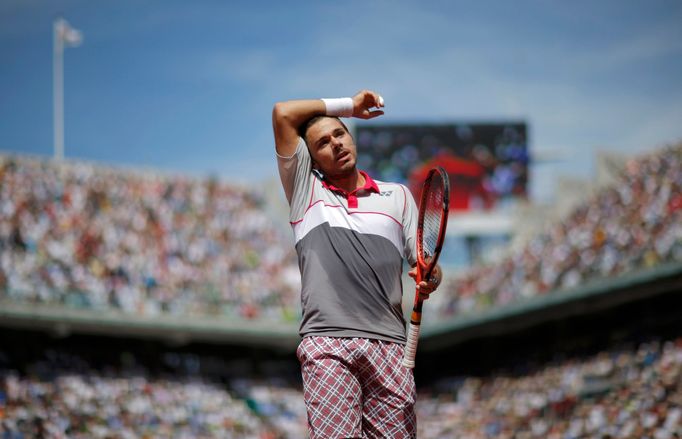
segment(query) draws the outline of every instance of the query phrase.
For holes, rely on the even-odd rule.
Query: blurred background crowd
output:
[[[58,304],[95,310],[110,309],[152,316],[160,313],[291,320],[297,319],[297,272],[289,238],[276,227],[257,191],[214,181],[135,173],[80,163],[58,163],[4,156],[0,162],[0,293],[5,300],[37,304]],[[25,364],[21,373],[0,353],[0,438],[59,437],[89,438],[178,437],[298,438],[306,435],[305,408],[297,379],[258,379],[247,375],[211,380],[197,373],[151,373],[134,360],[123,367],[95,368],[78,356],[47,349],[43,359]],[[669,439],[682,435],[682,338],[657,339],[636,345],[615,345],[590,356],[557,359],[537,365],[517,361],[511,368],[480,376],[461,375],[444,378],[421,391],[418,405],[420,438],[636,438]],[[495,265],[474,267],[449,283],[441,294],[439,316],[444,319],[544,294],[556,294],[596,279],[649,268],[665,262],[682,260],[682,147],[678,144],[628,162],[617,183],[600,191],[547,232],[533,237],[526,246]],[[196,372],[200,369],[200,357],[165,357],[169,364],[194,358]]]
[[[95,310],[119,310],[127,313],[149,316],[161,314],[294,321],[300,316],[299,290],[300,279],[289,230],[277,226],[283,219],[272,217],[259,191],[207,179],[203,180],[118,170],[82,163],[58,163],[2,155],[0,167],[0,298],[17,302],[64,305]],[[431,305],[442,320],[580,286],[592,281],[682,260],[682,145],[675,145],[628,162],[616,183],[599,191],[569,214],[496,263],[473,267],[449,279]]]
[[[682,145],[675,145],[629,161],[614,184],[598,191],[561,221],[550,225],[548,229],[533,236],[528,243],[497,262],[471,268],[452,278],[439,292],[437,312],[442,319],[466,313],[474,313],[541,295],[552,293],[556,294],[602,279],[651,268],[662,263],[682,260]]]
[[[481,439],[486,438],[546,438],[550,439],[607,438],[633,438],[667,439],[680,437],[682,433],[682,338],[664,341],[657,339],[634,346],[616,346],[588,357],[556,360],[537,368],[518,362],[512,371],[500,371],[488,377],[458,377],[443,381],[430,392],[422,391],[418,406],[421,431],[424,437]]]
[[[262,194],[255,190],[227,184],[211,179],[202,180],[109,168],[79,162],[69,163],[0,155],[0,298],[26,303],[60,305],[97,310],[115,309],[127,313],[152,316],[162,313],[189,316],[193,315],[290,320],[298,318],[299,275],[288,229],[277,228],[266,212]]]
[[[128,353],[128,366],[95,371],[83,358],[48,349],[43,359],[30,363],[24,374],[0,366],[0,439],[51,438],[220,438],[224,437],[266,439],[306,437],[307,431],[302,391],[296,382],[280,378],[264,380],[250,377],[248,373],[231,380],[210,380],[188,372],[160,375],[151,374]],[[468,375],[447,377],[420,391],[418,401],[419,437],[441,439],[455,438],[472,439],[505,438],[592,439],[618,438],[637,439],[670,439],[682,436],[682,338],[665,340],[655,339],[640,343],[615,346],[588,356],[564,357],[538,365],[528,361],[517,362],[509,368],[481,376]],[[190,359],[198,370],[203,359],[193,355]],[[165,359],[176,363],[184,358],[175,353]]]
[[[128,351],[122,355],[123,363],[115,368],[112,363],[104,370],[96,370],[81,356],[47,348],[43,359],[27,364],[25,372],[20,375],[16,370],[0,368],[0,439],[59,438],[222,438],[226,437],[259,439],[294,438],[305,437],[307,429],[302,394],[290,385],[285,386],[274,382],[261,382],[244,378],[223,384],[218,381],[204,378],[196,370],[192,372],[175,370],[162,376],[153,376]],[[164,356],[167,363],[193,363],[196,369],[201,361],[194,355],[173,354]]]
[[[605,439],[610,438],[670,439],[682,436],[682,338],[664,341],[654,340],[633,347],[615,347],[584,358],[559,359],[539,367],[521,362],[515,365],[515,370],[497,373],[484,377],[458,377],[443,381],[430,392],[422,389],[418,405],[419,426],[423,437],[480,439],[489,438]]]

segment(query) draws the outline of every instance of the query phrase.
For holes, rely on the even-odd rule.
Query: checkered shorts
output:
[[[416,438],[416,417],[414,408],[416,393],[412,370],[401,365],[403,345],[377,340],[357,338],[305,337],[296,351],[302,370],[305,403],[307,408],[310,439],[359,438]]]

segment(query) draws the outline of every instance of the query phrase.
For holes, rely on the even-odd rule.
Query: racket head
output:
[[[450,186],[448,174],[442,167],[438,166],[429,171],[422,187],[417,228],[417,263],[420,280],[429,278],[432,270],[435,266],[441,253],[443,243],[445,238],[449,208],[449,198]]]

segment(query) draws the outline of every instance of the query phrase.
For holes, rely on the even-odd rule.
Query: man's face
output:
[[[307,129],[306,139],[310,153],[318,169],[326,176],[333,178],[345,177],[350,175],[355,172],[356,162],[356,147],[353,139],[341,122],[333,118],[322,118]]]

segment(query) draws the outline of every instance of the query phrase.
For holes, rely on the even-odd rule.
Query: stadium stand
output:
[[[206,316],[275,321],[295,322],[300,314],[297,291],[300,281],[290,237],[268,217],[258,192],[209,179],[203,180],[107,168],[84,163],[58,163],[22,157],[0,156],[0,250],[0,299],[14,303],[45,304],[100,311],[115,310],[137,316]],[[682,260],[682,202],[681,175],[682,145],[677,145],[629,162],[619,181],[598,193],[561,221],[500,262],[474,268],[450,280],[432,303],[438,305],[437,318],[443,320],[581,286],[594,280],[647,269],[669,262]]]
[[[164,372],[145,364],[139,347],[123,350],[119,360],[106,359],[104,366],[97,369],[85,358],[66,350],[44,347],[41,359],[33,358],[19,370],[10,368],[1,361],[9,355],[0,355],[0,437],[13,439],[38,437],[61,438],[132,438],[136,437],[203,438],[306,438],[306,418],[301,389],[282,372],[279,378],[256,378],[256,372],[241,370],[225,374],[231,368],[222,363],[223,381],[202,370],[211,357],[177,352],[159,353]],[[682,337],[668,339],[656,338],[637,344],[617,344],[587,356],[573,356],[537,363],[515,360],[510,370],[494,370],[484,375],[441,375],[434,384],[420,389],[418,402],[419,438],[448,438],[529,438],[574,439],[635,438],[668,439],[682,436]]]
[[[26,438],[222,438],[226,437],[264,439],[299,438],[306,436],[305,411],[300,392],[290,385],[285,386],[273,380],[266,381],[256,380],[252,371],[248,373],[241,372],[239,378],[224,372],[230,371],[229,365],[218,362],[222,368],[222,377],[230,381],[220,382],[217,376],[202,369],[212,359],[192,353],[172,352],[156,352],[157,361],[145,365],[141,346],[110,353],[98,352],[81,339],[79,348],[72,342],[70,349],[60,349],[31,336],[31,343],[42,347],[37,356],[22,364],[8,365],[7,357],[22,357],[14,351],[9,356],[0,351],[0,438]],[[98,368],[94,366],[92,356],[105,364]]]
[[[682,261],[682,145],[675,145],[627,162],[626,169],[612,186],[598,191],[596,195],[571,212],[563,221],[554,224],[546,231],[535,236],[524,246],[497,263],[473,268],[450,280],[442,291],[437,314],[442,320],[469,313],[477,313],[490,308],[501,307],[536,296],[561,293],[597,280],[648,269],[665,263]]]
[[[241,188],[211,179],[200,180],[148,172],[135,172],[76,162],[57,162],[22,157],[0,156],[0,299],[16,303],[42,304],[100,311],[113,309],[132,315],[212,316],[245,319],[267,319],[275,321],[295,321],[300,314],[297,294],[300,281],[290,237],[277,228],[265,213],[262,199],[256,190]]]
[[[636,438],[667,439],[682,436],[682,338],[664,341],[656,340],[640,344],[637,348],[613,348],[584,359],[569,359],[550,363],[522,374],[498,373],[486,377],[462,376],[441,381],[440,387],[429,392],[422,389],[418,405],[421,437],[436,438],[546,438],[551,439],[596,438]]]
[[[254,322],[260,320],[295,321],[298,315],[297,272],[289,238],[271,224],[256,192],[213,181],[135,173],[79,163],[53,163],[30,158],[1,156],[0,167],[0,297],[0,363],[0,439],[59,438],[168,437],[305,438],[305,415],[296,362],[290,345],[282,345],[273,332],[265,335],[276,340],[270,347],[185,344],[181,346],[143,341],[144,321],[162,333],[181,326],[183,316],[229,317]],[[437,334],[426,329],[417,367],[419,438],[668,439],[682,437],[682,297],[679,293],[682,256],[682,144],[629,161],[617,184],[605,189],[499,264],[475,268],[449,284],[436,311],[444,330]],[[89,336],[37,332],[39,318],[8,330],[8,304],[52,306],[57,315],[68,309],[117,312],[141,317],[140,325],[129,328],[130,339],[97,336],[94,322]],[[523,329],[505,326],[506,332],[460,336],[468,328],[451,324],[461,318],[518,306],[519,319],[530,321],[532,312],[547,318]],[[602,292],[609,295],[632,294],[631,302],[603,301],[599,309],[586,308],[584,299]],[[584,291],[571,316],[553,313],[553,307],[568,308],[560,299]],[[248,333],[229,326],[225,330],[250,342]],[[177,316],[172,326],[164,326],[154,317]],[[488,313],[489,318],[505,327],[501,314]]]

